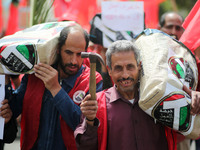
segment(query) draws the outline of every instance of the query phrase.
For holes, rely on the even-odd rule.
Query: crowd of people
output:
[[[52,64],[48,64],[40,63],[34,66],[34,74],[28,74],[24,75],[18,88],[13,89],[11,83],[11,77],[6,74],[6,98],[2,102],[2,106],[0,109],[0,116],[5,118],[4,138],[0,142],[0,149],[3,149],[3,144],[13,142],[16,137],[17,129],[16,118],[21,114],[21,127],[20,146],[22,150],[52,150],[56,149],[63,150],[93,150],[97,149],[102,150],[128,150],[132,149],[145,150],[149,149],[156,150],[189,150],[190,146],[190,139],[186,139],[185,137],[160,123],[155,121],[152,117],[146,114],[139,106],[139,82],[141,67],[140,51],[135,44],[135,41],[119,40],[112,43],[109,47],[105,47],[91,38],[88,34],[78,23],[64,28],[60,33],[58,40],[58,48],[54,52],[54,56],[52,56]],[[89,86],[90,70],[89,66],[84,63],[84,59],[81,56],[81,52],[88,51],[88,47],[93,51],[99,52],[106,63],[106,67],[99,64],[96,73],[96,86],[97,98],[92,100],[89,91]],[[158,29],[179,40],[184,31],[182,24],[184,20],[177,12],[167,12],[161,16]],[[194,91],[191,100],[200,103],[200,92]],[[196,114],[200,114],[199,104],[192,107]],[[170,134],[166,135],[167,130],[173,131]],[[197,140],[196,148],[200,147]],[[81,96],[82,101],[78,100]]]

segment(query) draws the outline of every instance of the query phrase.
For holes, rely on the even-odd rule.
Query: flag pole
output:
[[[37,0],[30,0],[30,24],[29,25],[31,26],[35,24],[34,22],[34,18],[35,14],[34,11],[35,13],[36,1]]]

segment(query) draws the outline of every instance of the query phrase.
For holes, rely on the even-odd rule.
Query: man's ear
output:
[[[111,75],[111,69],[107,66],[106,65],[109,75],[110,77]]]
[[[138,68],[140,71],[142,66],[140,65],[142,65],[141,60],[138,65]]]
[[[60,52],[58,48],[56,51],[57,54],[60,54]]]
[[[161,28],[160,24],[158,24],[157,27],[158,30],[162,29]]]

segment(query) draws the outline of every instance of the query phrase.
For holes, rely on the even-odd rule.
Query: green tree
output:
[[[193,7],[197,0],[166,0],[166,1],[160,4],[159,15],[160,17],[164,12],[171,11],[175,11],[179,13],[185,18]]]
[[[30,14],[30,26],[37,24],[46,22],[48,18],[49,13],[52,7],[54,0],[30,0],[31,11]]]

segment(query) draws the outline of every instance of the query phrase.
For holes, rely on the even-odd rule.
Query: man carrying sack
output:
[[[76,150],[76,147],[73,132],[78,124],[79,124],[81,113],[79,106],[78,106],[83,98],[88,92],[89,88],[89,83],[90,69],[82,64],[83,60],[80,53],[86,51],[89,41],[88,34],[83,30],[81,26],[77,24],[73,24],[62,29],[58,38],[56,48],[52,49],[51,53],[46,50],[51,56],[49,63],[50,64],[42,63],[35,64],[33,68],[34,74],[26,74],[23,78],[20,87],[13,93],[10,104],[15,119],[20,114],[22,114],[21,125],[21,137],[20,141],[22,150],[46,149],[51,150],[57,149],[62,150]],[[96,73],[97,91],[100,91],[102,87],[102,79],[99,73]],[[6,81],[8,85],[10,81]]]

